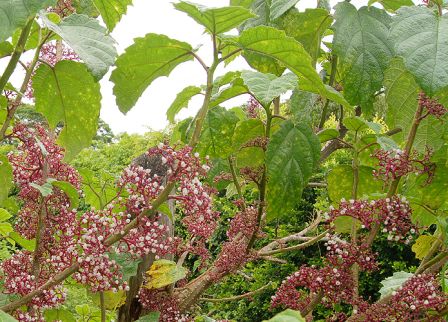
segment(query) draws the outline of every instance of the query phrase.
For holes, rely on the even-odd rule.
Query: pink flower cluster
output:
[[[359,314],[355,317],[354,321],[415,321],[428,318],[432,321],[444,321],[443,317],[432,316],[428,315],[428,311],[438,312],[445,308],[448,303],[448,296],[442,292],[434,275],[428,274],[419,274],[412,277],[403,284],[400,288],[393,292],[390,302],[386,304],[381,302],[370,305],[365,303],[359,306]]]
[[[359,246],[338,238],[335,236],[330,236],[329,240],[325,244],[327,251],[326,257],[327,261],[331,263],[331,265],[335,267],[339,267],[345,269],[349,269],[352,265],[356,263],[363,270],[369,271],[377,269],[377,264],[375,260],[376,255],[372,253],[369,248],[364,245]]]
[[[432,99],[422,92],[421,92],[418,99],[419,105],[426,109],[428,114],[435,116],[436,118],[440,118],[444,116],[448,111],[445,107],[436,100]]]
[[[353,295],[353,279],[350,270],[338,268],[328,265],[319,269],[314,267],[302,266],[300,270],[289,276],[284,280],[274,296],[272,297],[271,304],[272,307],[282,306],[293,309],[301,310],[307,306],[311,301],[312,294],[322,294],[322,304],[330,306],[337,303],[353,303],[357,300]],[[309,295],[303,290],[298,290],[299,287],[309,289]]]
[[[139,301],[146,310],[156,312],[160,312],[159,322],[189,322],[193,320],[187,315],[180,313],[177,300],[163,291],[155,290],[151,290],[144,288],[142,288],[139,293]]]
[[[401,150],[387,150],[378,149],[372,156],[378,159],[378,170],[373,170],[373,175],[378,179],[385,181],[395,180],[410,173],[423,174],[427,174],[428,176],[427,182],[430,182],[434,173],[434,165],[430,160],[432,153],[431,149],[426,149],[426,151],[422,158],[419,159],[418,153],[414,151],[409,155]]]
[[[262,107],[258,101],[255,98],[251,97],[250,97],[249,101],[248,101],[246,109],[246,113],[249,118],[258,118],[259,114],[259,112]]]
[[[15,254],[10,258],[2,262],[1,267],[3,271],[5,279],[4,280],[5,293],[16,294],[23,296],[45,283],[48,276],[48,271],[44,269],[41,270],[39,276],[35,276],[31,274],[32,268],[32,253],[28,251],[22,251]],[[44,291],[40,296],[35,297],[30,301],[29,305],[35,308],[49,308],[64,302],[66,295],[62,287],[60,286],[56,286]]]
[[[227,273],[234,272],[246,264],[253,256],[248,250],[248,244],[253,235],[257,233],[258,227],[258,208],[250,206],[245,209],[237,213],[231,221],[230,226],[226,234],[229,240],[225,242],[219,255],[214,264],[214,271],[213,278],[218,279]]]
[[[357,219],[361,222],[363,228],[370,229],[373,223],[384,225],[383,232],[388,233],[388,239],[397,241],[402,240],[407,243],[412,239],[412,234],[416,233],[416,227],[411,221],[412,210],[404,197],[394,196],[390,198],[369,201],[367,200],[351,200],[347,201],[342,199],[338,209],[330,207],[329,220],[334,221],[337,217],[344,216],[348,216]]]

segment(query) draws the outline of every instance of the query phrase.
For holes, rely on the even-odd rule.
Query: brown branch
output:
[[[322,233],[318,235],[306,242],[297,245],[270,251],[263,252],[259,252],[258,255],[261,256],[268,256],[280,253],[284,253],[290,251],[298,250],[306,248],[316,243],[325,237],[329,232],[329,230],[327,230]]]
[[[321,221],[322,218],[320,213],[319,212],[316,218],[311,224],[301,231],[299,232],[273,241],[259,250],[259,252],[265,252],[270,251],[287,243],[293,241],[301,240],[302,237],[308,233],[312,231],[318,226]]]
[[[256,290],[243,294],[235,296],[224,298],[210,298],[202,297],[198,300],[202,301],[205,301],[215,303],[233,301],[242,299],[247,298],[262,292],[267,289],[271,287],[272,287],[273,283],[269,281],[269,283],[263,286]]]

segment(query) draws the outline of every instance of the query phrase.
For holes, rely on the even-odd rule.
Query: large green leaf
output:
[[[222,88],[216,93],[212,96],[210,104],[210,108],[218,105],[232,98],[248,93],[248,89],[246,85],[244,83],[243,79],[238,77],[239,78],[236,78],[230,82],[229,86]]]
[[[415,180],[408,180],[404,194],[409,200],[413,209],[413,217],[416,222],[425,226],[434,222],[434,218],[433,214],[439,209],[445,206],[448,196],[448,168],[444,163],[436,164],[436,166],[433,177],[429,185],[427,181],[428,178],[426,174],[418,176]]]
[[[299,311],[297,311],[290,309],[288,309],[284,311],[279,313],[272,318],[268,320],[265,320],[265,322],[305,322],[306,320],[302,316]]]
[[[319,160],[320,154],[320,143],[317,137],[308,126],[302,124],[296,126],[290,121],[285,121],[279,130],[273,134],[267,148],[266,157],[266,162],[268,174],[267,194],[268,210],[268,217],[272,219],[286,214],[286,212],[292,209],[301,196],[303,189],[311,175]]]
[[[71,312],[67,309],[46,309],[44,314],[46,322],[47,321],[57,321],[72,322],[76,322],[76,320],[72,312]]]
[[[296,89],[293,92],[288,103],[289,110],[292,115],[292,119],[296,124],[303,123],[307,124],[312,125],[314,120],[320,119],[322,104],[319,95],[309,92],[307,92]]]
[[[333,20],[333,18],[327,10],[320,8],[314,9],[307,9],[303,12],[299,12],[298,10],[291,10],[279,19],[278,24],[279,28],[285,30],[287,35],[294,38],[301,43],[311,56],[314,63],[316,62],[321,50],[321,41],[325,32],[330,26]]]
[[[32,17],[40,10],[49,6],[54,5],[55,0],[0,0],[0,43],[4,41],[10,37],[16,29],[24,27],[28,19]]]
[[[271,0],[270,9],[270,20],[274,20],[278,18],[291,8],[294,7],[299,0]]]
[[[440,16],[433,10],[423,6],[415,6],[413,7],[404,7],[398,10],[396,16],[394,16],[390,32],[390,38],[395,47],[396,55],[403,57],[407,69],[414,75],[417,82],[424,91],[431,97],[440,90],[448,85],[448,62],[447,58],[448,46],[448,15]]]
[[[10,233],[8,237],[15,241],[18,244],[27,250],[32,251],[36,250],[35,249],[36,241],[35,239],[29,240],[24,238],[16,232],[14,231]]]
[[[238,117],[231,111],[229,111],[222,107],[217,106],[210,109],[207,114],[203,127],[199,143],[196,150],[202,155],[208,155],[213,158],[216,157],[227,157],[232,151],[232,136],[236,125],[238,121]]]
[[[288,73],[279,77],[272,74],[266,74],[257,72],[249,71],[243,71],[242,74],[242,78],[252,94],[256,97],[259,102],[265,106],[269,106],[274,98],[278,97],[282,94],[289,90],[292,90],[297,87],[298,80],[296,74]]]
[[[385,11],[372,7],[371,8],[363,7],[358,10],[353,5],[348,2],[340,2],[336,7],[335,16],[333,50],[339,57],[343,72],[344,95],[351,104],[371,107],[373,102],[373,94],[382,87],[383,75],[383,71],[386,69],[393,54],[392,45],[388,39],[389,29],[391,18]]]
[[[350,105],[336,92],[331,90],[324,85],[319,75],[312,65],[312,61],[310,56],[299,42],[293,38],[286,36],[285,32],[271,27],[261,26],[257,26],[243,31],[238,39],[227,40],[242,49],[247,53],[268,57],[276,60],[289,69],[299,77],[299,88],[312,92],[316,92],[328,98],[346,106]]]
[[[0,310],[0,321],[5,322],[17,322],[17,320],[10,315],[6,313],[5,312]]]
[[[385,74],[384,84],[386,88],[386,100],[388,107],[386,118],[390,128],[400,127],[403,131],[395,136],[401,141],[405,140],[412,124],[414,116],[418,106],[418,94],[420,89],[410,72],[407,71],[401,59],[396,58],[391,61],[390,65]],[[440,148],[444,142],[444,135],[446,132],[446,126],[439,120],[431,116],[421,120],[413,146],[418,150],[423,151],[429,146],[436,150]]]
[[[8,198],[9,191],[10,189],[13,185],[13,175],[12,168],[8,161],[7,157],[1,154],[0,155],[0,204],[6,199]]]
[[[101,102],[100,86],[89,73],[83,64],[71,61],[59,61],[53,69],[47,65],[42,64],[37,71],[33,79],[34,94],[36,99],[36,110],[44,115],[47,119],[51,128],[54,129],[63,121],[64,127],[58,138],[58,143],[62,145],[66,150],[66,159],[70,160],[85,147],[89,146],[92,139],[96,134]]]
[[[123,15],[126,14],[127,6],[132,5],[132,0],[93,0],[96,7],[100,13],[104,22],[109,30],[112,31]]]
[[[4,41],[5,42],[0,42],[0,59],[8,56],[11,55],[14,50],[14,48],[10,42]]]
[[[327,177],[328,188],[328,194],[332,203],[338,203],[343,198],[347,200],[352,199],[353,181],[353,168],[349,165],[338,165],[331,170]],[[374,193],[380,192],[382,188],[382,182],[374,179],[372,172],[375,169],[365,166],[359,166],[359,179],[357,193],[358,197],[362,197]]]
[[[234,131],[232,140],[235,150],[239,149],[246,143],[252,140],[260,137],[264,137],[265,133],[265,127],[262,121],[258,119],[249,119],[238,122]]]
[[[170,123],[174,123],[175,116],[184,108],[188,107],[188,104],[192,97],[201,93],[201,88],[200,88],[196,86],[188,86],[178,93],[175,99],[171,105],[166,112],[167,118]]]
[[[136,38],[134,44],[127,48],[124,54],[119,57],[116,62],[117,68],[113,71],[110,79],[115,84],[114,91],[118,106],[121,112],[126,113],[133,107],[146,88],[157,78],[163,76],[168,76],[173,69],[179,64],[193,59],[192,52],[192,47],[187,43],[172,39],[164,35],[150,33],[143,38]]]
[[[257,15],[253,18],[249,19],[242,25],[241,29],[243,30],[254,27],[262,25],[270,25],[270,4],[269,0],[253,0],[250,6],[251,11]]]
[[[73,14],[62,20],[58,25],[52,22],[43,15],[44,22],[48,28],[63,38],[63,39],[78,55],[87,66],[97,80],[102,78],[107,71],[109,67],[113,65],[117,54],[116,50],[114,46],[115,42],[113,38],[107,33],[107,29],[101,26],[97,20],[85,15]]]
[[[233,7],[233,6],[218,8],[209,8],[188,2],[180,1],[179,3],[175,3],[174,6],[176,9],[186,13],[198,23],[205,27],[208,32],[215,35],[223,33],[239,26],[246,20],[255,16],[251,11],[243,7],[237,6]]]
[[[396,272],[391,276],[383,280],[381,283],[383,285],[381,289],[379,291],[381,295],[381,298],[391,294],[392,292],[396,290],[401,286],[410,278],[414,275],[413,274],[408,272],[400,271],[401,272]]]
[[[414,4],[412,0],[369,0],[368,4],[369,6],[375,3],[380,3],[387,10],[391,12],[394,12],[403,6],[413,6]]]
[[[6,209],[0,208],[0,222],[3,222],[9,219],[10,217],[11,219],[11,215]]]

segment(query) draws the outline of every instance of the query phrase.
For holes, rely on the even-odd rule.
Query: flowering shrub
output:
[[[425,6],[404,2],[378,1],[378,6],[358,8],[344,0],[330,10],[324,1],[302,13],[295,7],[296,1],[233,1],[224,8],[209,8],[179,0],[172,6],[195,20],[211,39],[211,59],[201,58],[196,46],[152,32],[136,40],[119,56],[111,34],[132,1],[1,1],[0,58],[8,61],[0,75],[0,245],[8,245],[0,254],[0,291],[6,298],[0,309],[0,317],[22,321],[87,320],[98,311],[98,319],[124,322],[155,318],[163,322],[207,320],[202,313],[213,312],[214,318],[235,318],[234,312],[216,312],[217,302],[245,301],[272,291],[271,303],[254,309],[255,320],[267,319],[279,309],[291,308],[277,316],[336,321],[393,321],[444,320],[448,311],[445,271],[448,261],[446,212],[447,188],[446,123],[448,47],[442,36],[446,22],[443,1],[424,1]],[[101,80],[114,65],[110,76],[117,105],[124,114],[131,110],[147,87],[182,63],[196,60],[207,84],[183,88],[167,111],[167,118],[172,124],[143,155],[116,167],[124,170],[110,175],[98,164],[95,171],[73,167],[70,163],[82,149],[89,147],[97,132],[101,105]],[[393,267],[382,267],[377,241],[414,253],[412,265],[394,262]],[[272,281],[262,286],[253,268],[268,263],[291,273],[274,292]],[[252,283],[246,293],[235,287],[237,294],[207,294],[233,275]],[[195,117],[176,123],[176,117],[196,94],[204,99]],[[216,77],[221,67],[236,58],[245,59],[253,71],[232,71]],[[221,105],[238,95],[249,95],[248,105],[227,109]],[[85,290],[90,303],[74,307],[73,286]],[[301,210],[296,209],[304,191],[312,191],[312,202]],[[387,279],[379,281],[393,270],[402,270],[407,280]],[[21,84],[16,88],[19,63],[25,71]],[[281,99],[292,91],[286,110]],[[106,143],[93,145],[92,155]],[[30,63],[23,63],[26,51],[30,53]],[[331,44],[322,40],[332,32]],[[366,279],[374,279],[366,292]]]

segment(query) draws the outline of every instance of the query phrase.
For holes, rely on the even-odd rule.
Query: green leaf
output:
[[[9,235],[10,233],[14,231],[14,230],[12,226],[9,222],[0,222],[0,235],[4,237],[10,236]]]
[[[306,320],[302,316],[299,311],[291,310],[292,309],[288,309],[284,311],[279,313],[272,318],[268,320],[263,320],[266,322],[305,322]]]
[[[52,194],[53,192],[51,183],[47,182],[42,185],[39,185],[35,183],[30,183],[30,186],[38,190],[43,197],[46,197]]]
[[[272,74],[266,74],[257,72],[249,71],[242,71],[242,78],[252,94],[256,97],[259,102],[265,106],[269,106],[274,98],[278,97],[282,94],[289,90],[293,90],[297,85],[298,80],[296,74],[288,73],[279,77]]]
[[[240,149],[244,144],[252,140],[260,137],[264,137],[265,133],[265,129],[264,125],[262,121],[258,119],[249,119],[238,122],[236,126],[234,131],[232,140],[235,151],[236,150]]]
[[[8,237],[15,241],[18,244],[24,248],[29,251],[34,251],[36,242],[35,239],[29,240],[24,238],[14,231],[15,232],[11,232]]]
[[[45,321],[50,321],[48,322],[54,321],[75,322],[76,322],[76,320],[72,313],[67,309],[46,309],[44,314],[45,318]]]
[[[446,201],[448,197],[448,168],[444,163],[436,164],[434,175],[430,184],[427,183],[427,175],[421,175],[413,180],[409,179],[406,185],[406,189],[403,193],[409,200],[413,210],[412,217],[413,221],[420,226],[428,226],[437,222],[437,217],[433,215],[438,209],[442,208],[446,205]]]
[[[412,0],[369,0],[368,5],[370,6],[375,3],[380,3],[387,11],[394,12],[403,6],[413,6],[414,4]]]
[[[52,179],[51,184],[55,187],[56,187],[60,189],[66,194],[70,201],[70,205],[71,209],[74,209],[78,207],[79,203],[79,195],[77,190],[71,183],[64,181],[53,181]]]
[[[251,11],[243,7],[233,6],[218,8],[208,8],[188,2],[180,1],[179,3],[175,3],[174,7],[178,10],[186,13],[198,23],[205,27],[208,32],[214,35],[223,33],[239,26],[246,20],[255,16]]]
[[[414,75],[417,82],[424,91],[431,97],[448,84],[448,61],[445,56],[448,51],[448,35],[446,31],[448,28],[448,16],[444,15],[440,17],[437,12],[424,6],[415,6],[411,7],[403,7],[397,11],[397,15],[393,17],[393,21],[390,32],[390,38],[395,47],[396,55],[403,57],[406,68]]]
[[[168,76],[173,69],[179,64],[193,59],[191,53],[194,49],[187,43],[168,38],[167,36],[149,33],[143,38],[136,38],[134,44],[127,48],[124,54],[119,57],[116,62],[117,67],[112,73],[110,80],[115,84],[114,91],[119,109],[123,113],[127,113],[135,104],[146,88],[157,78],[163,76]]]
[[[132,5],[132,0],[93,0],[94,3],[107,27],[110,32],[115,28],[116,24],[120,21],[123,15],[126,14],[127,6]]]
[[[244,82],[242,78],[236,77],[238,78],[236,78],[230,82],[229,86],[222,88],[216,93],[212,96],[210,104],[210,108],[218,105],[232,98],[248,93],[248,89]]]
[[[327,189],[330,200],[334,203],[338,203],[343,198],[347,200],[352,199],[353,175],[353,168],[349,165],[338,165],[331,170],[327,177],[327,181],[328,185]],[[365,166],[359,166],[358,198],[359,197],[367,196],[382,190],[382,184],[379,180],[375,180],[372,173],[373,168]]]
[[[274,20],[278,18],[291,8],[294,7],[299,0],[271,0],[270,9],[270,20]]]
[[[150,313],[146,315],[139,318],[136,322],[158,322],[160,317],[160,312],[150,312]]]
[[[41,9],[54,5],[55,0],[0,0],[0,43],[8,39],[13,33],[16,29],[21,28],[25,26],[28,19],[32,17]]]
[[[270,5],[269,1],[265,0],[254,0],[250,1],[252,2],[250,6],[251,11],[256,15],[254,18],[249,19],[241,26],[241,30],[243,30],[262,25],[269,25],[270,23]]]
[[[320,119],[321,110],[322,106],[321,101],[319,95],[313,93],[295,89],[292,94],[290,98],[288,106],[291,114],[292,114],[292,119],[295,124],[305,123],[311,126],[314,120]]]
[[[178,266],[175,262],[164,259],[154,261],[150,268],[146,273],[147,277],[147,283],[143,286],[148,289],[159,288],[172,284],[184,278],[185,278],[187,270],[183,267]]]
[[[61,121],[64,123],[64,127],[58,138],[58,143],[66,149],[65,159],[70,160],[85,147],[89,146],[92,139],[96,134],[100,108],[101,97],[99,85],[88,72],[83,64],[71,61],[60,61],[52,68],[45,64],[41,64],[33,79],[33,85],[36,102],[36,110],[44,115],[47,119],[51,128],[55,129]]]
[[[380,299],[381,298],[391,294],[392,292],[396,290],[401,286],[410,278],[414,275],[414,274],[402,271],[400,272],[396,272],[391,276],[383,280],[381,283],[383,285],[379,291],[381,295]]]
[[[432,235],[420,235],[412,246],[412,250],[415,254],[415,257],[420,260],[424,260],[423,259],[428,253],[431,248],[432,244],[438,239]]]
[[[188,86],[178,93],[175,99],[171,105],[168,109],[166,113],[168,119],[170,123],[174,123],[174,119],[181,109],[188,107],[189,102],[192,97],[201,93],[201,88],[200,88],[196,86]]]
[[[342,76],[344,87],[344,95],[351,104],[371,107],[373,103],[373,94],[381,88],[383,77],[383,72],[387,67],[393,55],[392,45],[388,38],[391,18],[385,11],[372,7],[363,7],[358,10],[353,5],[348,2],[340,2],[336,7],[335,16],[333,49],[338,58],[343,71]]]
[[[238,120],[237,116],[232,112],[222,107],[218,106],[210,109],[207,113],[198,145],[196,149],[202,155],[208,155],[213,158],[216,157],[227,157],[232,151],[232,136],[234,132],[234,129]]]
[[[350,117],[344,118],[343,122],[347,129],[350,130],[354,131],[358,131],[358,132],[369,128],[378,134],[381,130],[382,126],[380,124],[372,122],[367,121],[361,117],[357,116],[352,116],[354,117]]]
[[[6,199],[8,198],[9,191],[10,189],[13,185],[13,175],[12,168],[8,161],[7,157],[1,154],[0,155],[0,204]]]
[[[303,190],[314,169],[318,163],[320,155],[320,144],[317,137],[308,126],[302,125],[295,126],[291,121],[285,121],[279,130],[273,134],[268,145],[266,155],[266,163],[268,174],[267,192],[268,212],[269,219],[275,218],[282,215],[285,216],[287,211],[291,210],[301,196]]]
[[[0,222],[3,222],[7,220],[13,216],[6,210],[7,209],[0,208]]]
[[[14,50],[14,48],[10,42],[3,41],[5,42],[0,42],[0,59],[8,56],[11,55]]]
[[[42,18],[46,26],[61,37],[78,55],[87,66],[97,81],[102,78],[107,72],[109,67],[113,65],[117,54],[114,44],[114,39],[107,33],[107,29],[101,26],[98,21],[85,15],[73,14],[63,19],[59,24],[53,23],[44,16]]]
[[[122,273],[123,273],[123,280],[128,281],[131,276],[135,276],[137,272],[138,268],[138,265],[141,261],[141,259],[136,259],[138,260],[133,259],[131,255],[127,253],[108,253],[109,257],[111,260],[115,260],[118,265],[120,265]]]
[[[336,129],[325,129],[321,131],[317,134],[317,135],[321,143],[323,143],[325,142],[339,137],[340,134],[338,130]]]
[[[120,290],[116,292],[114,292],[110,290],[103,292],[104,300],[104,307],[108,310],[115,310],[125,303],[126,299],[126,293],[124,290]],[[98,307],[102,307],[101,306],[100,292],[93,293],[88,291],[88,296],[89,294],[93,301]]]
[[[303,90],[318,93],[345,106],[350,106],[337,92],[330,89],[324,85],[319,75],[312,65],[312,61],[310,56],[299,42],[292,38],[287,36],[283,31],[270,27],[263,26],[259,26],[242,31],[239,38],[229,41],[242,49],[247,53],[258,55],[274,59],[289,69],[299,77],[299,87]]]
[[[339,216],[332,222],[335,226],[335,231],[338,233],[351,233],[352,227],[354,222],[358,230],[361,226],[361,222],[357,219],[349,216]]]
[[[286,32],[287,35],[294,38],[301,43],[310,55],[315,64],[321,51],[321,42],[322,38],[332,23],[333,19],[328,11],[320,8],[315,9],[307,9],[303,12],[299,12],[298,10],[290,10],[277,21],[278,27]]]
[[[394,136],[401,142],[406,139],[412,124],[414,116],[418,106],[418,94],[420,90],[411,73],[407,71],[401,59],[397,58],[391,61],[390,66],[385,73],[384,84],[386,88],[386,101],[388,106],[386,118],[390,128],[400,127],[403,131]],[[446,126],[439,120],[433,117],[427,117],[421,121],[418,129],[414,143],[414,147],[419,151],[424,151],[428,145],[437,151],[444,143],[443,135],[446,133]]]
[[[18,322],[17,320],[10,315],[6,313],[5,312],[0,310],[0,321],[5,322]]]

